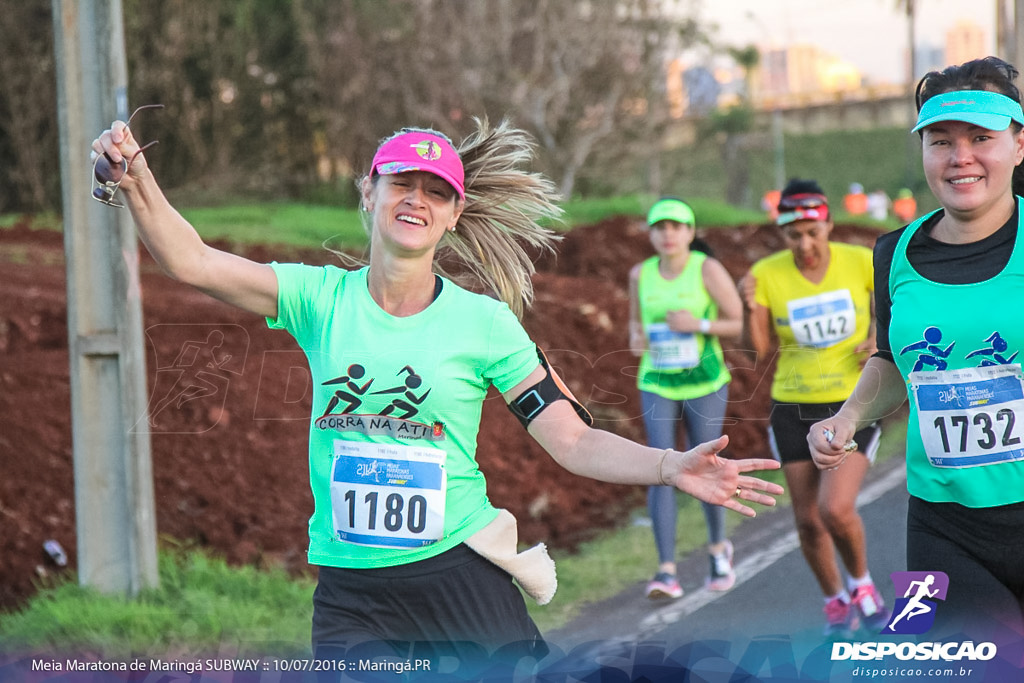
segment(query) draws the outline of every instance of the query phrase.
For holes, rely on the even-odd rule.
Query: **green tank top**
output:
[[[930,502],[955,502],[973,508],[1000,506],[1024,501],[1024,386],[1020,352],[1024,345],[1024,321],[1018,307],[1024,296],[1024,249],[1020,246],[1021,227],[1009,262],[1000,274],[984,282],[960,285],[941,284],[922,278],[906,259],[907,243],[927,217],[910,224],[897,244],[890,273],[891,314],[890,337],[894,359],[907,384],[910,408],[907,444],[908,492]]]
[[[717,319],[717,306],[704,286],[702,270],[706,255],[699,252],[691,252],[688,262],[681,273],[673,280],[666,280],[658,271],[659,256],[651,257],[641,264],[638,283],[640,317],[648,342],[648,349],[642,354],[638,376],[638,388],[672,400],[686,400],[701,397],[716,391],[731,380],[718,337],[710,335],[677,333],[668,329],[666,318],[668,311],[688,309],[696,318]]]

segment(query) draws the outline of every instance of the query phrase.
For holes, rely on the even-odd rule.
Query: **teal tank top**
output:
[[[905,256],[909,240],[929,216],[910,224],[897,244],[890,273],[892,312],[890,338],[894,359],[907,385],[910,409],[907,440],[908,493],[931,502],[955,502],[971,508],[993,507],[1024,501],[1024,378],[1021,368],[1024,346],[1024,317],[1020,314],[1024,297],[1024,249],[1020,243],[1024,228],[1019,227],[1011,259],[996,277],[978,283],[955,285],[927,281],[915,271]]]
[[[651,257],[642,263],[638,280],[638,295],[640,307],[640,316],[648,342],[648,349],[642,354],[638,377],[638,389],[651,392],[672,400],[689,400],[713,393],[729,382],[731,378],[718,337],[699,333],[687,334],[669,331],[666,321],[667,312],[674,310],[689,310],[696,318],[717,319],[717,306],[704,286],[702,270],[706,255],[700,252],[692,252],[681,274],[672,280],[666,280],[658,271],[659,256]]]

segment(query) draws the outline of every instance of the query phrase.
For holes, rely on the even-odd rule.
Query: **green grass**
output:
[[[251,567],[228,567],[225,562],[198,551],[161,551],[159,566],[160,588],[143,592],[135,599],[107,596],[78,585],[73,579],[41,590],[22,611],[0,615],[0,642],[7,651],[83,652],[98,652],[105,656],[124,658],[136,655],[215,653],[228,650],[240,653],[265,653],[271,644],[276,655],[298,654],[308,650],[313,580],[292,579],[282,572],[264,572]]]
[[[0,229],[8,229],[20,224],[26,224],[33,229],[56,230],[62,230],[61,216],[54,213],[47,212],[45,213],[29,215],[23,214],[0,214]]]
[[[330,206],[288,203],[267,203],[263,204],[248,204],[182,209],[181,213],[205,239],[220,239],[247,244],[260,243],[278,243],[298,247],[320,247],[326,243],[334,248],[365,245],[366,237],[357,210]]]
[[[913,189],[921,214],[938,207],[923,177],[918,137],[898,127],[863,131],[834,131],[810,135],[786,135],[784,141],[785,177],[816,178],[837,208],[850,183],[859,182],[868,190],[882,188],[893,198],[901,187]],[[699,226],[729,226],[763,220],[759,207],[760,197],[775,184],[775,152],[766,131],[751,134],[749,147],[744,149],[743,158],[748,162],[748,190],[739,209],[724,203],[728,182],[721,157],[721,138],[707,135],[691,147],[666,151],[660,157],[660,184],[665,194],[680,196],[693,205]],[[362,246],[366,241],[356,208],[305,202],[251,203],[240,200],[216,206],[186,208],[181,211],[205,237],[242,242],[267,242],[303,247],[318,247],[327,239],[333,247]],[[573,199],[564,203],[567,226],[593,223],[612,215],[644,215],[655,197],[649,194],[635,193],[611,198]],[[647,176],[645,168],[615,168],[620,188],[630,184],[641,188]],[[60,228],[59,216],[36,216],[34,225]],[[17,214],[0,216],[0,228],[8,227],[20,218]],[[596,166],[590,170],[598,177],[607,178],[608,170]],[[328,200],[339,197],[337,188],[327,188],[325,196]],[[847,223],[849,218],[837,213],[837,219]],[[895,221],[889,220],[884,227],[895,227]],[[859,216],[854,222],[871,223]]]
[[[225,241],[242,244],[277,244],[300,248],[363,248],[367,241],[358,210],[332,206],[281,202],[232,204],[180,209],[181,213],[196,229],[204,239]],[[575,199],[564,203],[565,215],[563,221],[552,226],[556,230],[566,230],[578,225],[592,224],[613,216],[624,215],[644,216],[656,197],[649,195],[631,195],[613,198]],[[762,212],[736,208],[715,200],[691,199],[691,203],[700,226],[733,226],[763,220]],[[30,217],[32,229],[62,230],[61,217],[54,214],[42,214]],[[20,214],[0,214],[0,230],[30,219]]]

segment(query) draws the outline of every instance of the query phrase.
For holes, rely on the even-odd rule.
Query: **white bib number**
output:
[[[678,332],[671,330],[667,323],[651,323],[647,328],[648,344],[651,362],[654,368],[661,370],[689,369],[697,366],[699,362],[699,352],[696,334]]]
[[[390,548],[415,548],[431,544],[443,538],[446,492],[445,452],[439,449],[389,444],[365,443],[335,440],[330,492],[336,537],[340,540],[360,545]]]
[[[832,346],[852,336],[855,330],[856,322],[855,310],[850,292],[844,289],[824,293],[810,297],[789,301],[787,305],[790,327],[799,345],[819,348]]]
[[[1017,415],[1024,415],[1024,385],[1019,364],[932,372],[915,372],[910,374],[911,388],[915,393],[918,406],[919,428],[928,459],[936,467],[961,468],[1015,461],[1024,459],[1024,425],[1018,424]]]

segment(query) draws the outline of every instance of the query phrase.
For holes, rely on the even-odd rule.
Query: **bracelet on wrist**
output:
[[[658,479],[661,485],[666,486],[674,486],[674,482],[671,480],[666,481],[663,469],[663,466],[667,456],[671,451],[673,449],[664,449],[662,452],[658,465]]]
[[[701,319],[699,322],[699,331],[703,334],[709,334],[711,327],[711,321],[708,319]]]

